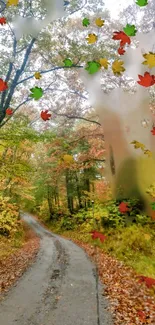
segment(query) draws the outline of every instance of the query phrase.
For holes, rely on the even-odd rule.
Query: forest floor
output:
[[[34,261],[39,249],[40,245],[40,239],[32,229],[26,225],[24,225],[24,232],[20,238],[10,239],[3,237],[0,238],[0,294],[7,292],[10,288],[32,263]],[[3,295],[1,295],[0,299],[1,299]]]

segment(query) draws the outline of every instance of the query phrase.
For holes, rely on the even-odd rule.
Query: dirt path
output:
[[[96,289],[95,270],[94,266],[89,259],[84,251],[72,242],[55,235],[43,228],[37,221],[24,212],[23,218],[36,232],[41,238],[41,248],[35,263],[31,266],[16,284],[8,293],[0,304],[0,323],[4,325],[81,325],[113,325],[111,316],[107,310],[108,305],[106,299],[102,296],[103,288],[100,283],[99,288],[100,320],[100,324],[98,321],[97,308]]]

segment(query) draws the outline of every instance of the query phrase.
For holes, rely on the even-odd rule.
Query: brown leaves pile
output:
[[[147,287],[143,284],[138,283],[137,275],[131,268],[127,267],[121,262],[112,257],[105,253],[99,248],[95,248],[89,244],[82,243],[77,240],[72,240],[77,244],[83,248],[86,252],[95,262],[96,258],[95,256],[97,251],[97,262],[100,278],[102,282],[106,285],[105,293],[110,302],[110,310],[114,318],[114,325],[144,325],[148,324],[155,325],[155,304],[154,297],[150,293]]]
[[[37,254],[40,246],[40,241],[38,237],[31,231],[30,229],[26,235],[27,236],[26,241],[23,246],[23,247],[18,250],[14,253],[12,254],[4,260],[0,261],[0,300],[2,297],[1,293],[2,294],[3,292],[7,292],[8,290],[24,272],[33,261]]]

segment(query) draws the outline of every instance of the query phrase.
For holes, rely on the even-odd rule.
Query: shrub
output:
[[[0,197],[0,235],[9,236],[14,234],[18,229],[20,223],[19,218],[19,213],[18,208],[16,204],[10,203],[10,198],[6,198]]]
[[[60,228],[64,230],[74,230],[75,228],[75,224],[73,218],[71,217],[65,216],[67,217],[63,217],[61,220],[60,224]]]
[[[144,225],[150,222],[150,217],[146,216],[141,213],[142,209],[142,205],[140,201],[137,199],[131,199],[129,200],[122,200],[124,201],[123,202],[127,203],[130,209],[126,214],[122,214],[119,210],[119,205],[122,201],[116,200],[111,200],[105,203],[105,208],[103,212],[102,217],[101,223],[103,227],[110,227],[114,228],[119,227],[124,227],[129,226],[134,223],[137,224]]]

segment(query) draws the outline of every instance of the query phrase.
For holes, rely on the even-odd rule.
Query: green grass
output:
[[[99,247],[109,254],[115,257],[119,260],[124,262],[124,264],[131,267],[139,274],[149,277],[155,278],[155,230],[147,226],[139,226],[133,225],[126,228],[119,229],[101,230],[107,236],[107,240],[102,244],[98,239],[97,242]],[[90,234],[88,232],[80,231],[80,229],[76,230],[64,231],[57,227],[49,225],[49,227],[52,231],[65,236],[72,239],[78,240],[85,243],[89,243],[92,245],[94,245],[96,241],[93,241]]]

